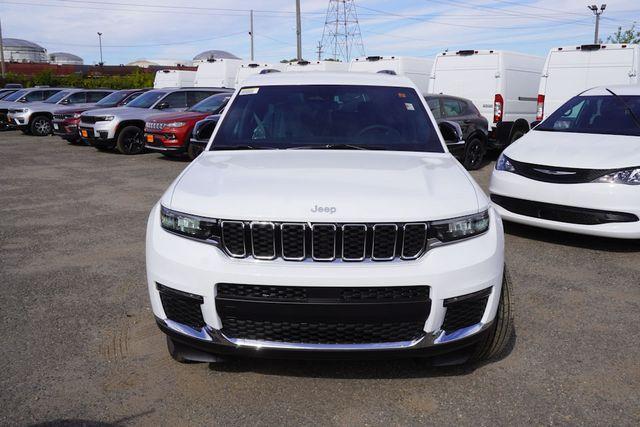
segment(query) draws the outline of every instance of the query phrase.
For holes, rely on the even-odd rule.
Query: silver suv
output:
[[[53,129],[52,122],[54,111],[60,109],[61,106],[75,106],[80,107],[92,105],[113,92],[113,90],[103,89],[63,89],[41,102],[34,102],[24,106],[17,106],[9,108],[7,116],[9,121],[24,132],[36,136],[45,136],[51,134]]]
[[[0,100],[0,129],[15,128],[15,124],[9,121],[7,116],[9,108],[17,108],[25,104],[43,101],[64,89],[62,88],[40,87],[33,87],[35,88],[20,89]]]
[[[126,106],[87,111],[80,116],[80,135],[84,140],[100,150],[106,150],[116,148],[123,154],[137,154],[144,151],[144,132],[145,122],[147,118],[158,113],[158,110],[167,111],[183,111],[200,101],[214,94],[228,91],[220,88],[168,88],[152,90],[140,96]]]

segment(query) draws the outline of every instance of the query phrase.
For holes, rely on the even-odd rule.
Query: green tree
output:
[[[636,29],[635,21],[629,29],[623,30],[622,27],[618,27],[617,31],[613,34],[607,37],[607,43],[618,43],[623,44],[632,43],[640,43],[640,30]]]

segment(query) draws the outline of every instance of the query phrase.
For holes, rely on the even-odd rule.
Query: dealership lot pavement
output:
[[[509,354],[494,363],[467,368],[435,369],[415,360],[327,362],[253,360],[217,365],[182,365],[171,361],[148,306],[144,265],[144,235],[147,213],[169,183],[189,163],[165,159],[156,154],[125,156],[69,145],[57,138],[29,138],[18,132],[2,132],[0,140],[0,425],[85,422],[89,425],[128,424],[318,424],[341,425],[364,424],[588,424],[637,425],[640,421],[640,272],[640,242],[624,242],[575,236],[507,224],[507,262],[514,284],[517,335]],[[473,175],[486,189],[491,171],[492,163]]]

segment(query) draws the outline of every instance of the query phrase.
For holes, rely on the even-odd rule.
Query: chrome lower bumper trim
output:
[[[441,330],[431,333],[427,333],[416,340],[408,341],[356,344],[322,344],[281,342],[233,338],[226,337],[221,331],[207,326],[197,330],[186,325],[167,319],[162,320],[169,329],[192,338],[220,345],[239,348],[240,347],[260,349],[331,351],[397,350],[429,347],[461,340],[484,331],[490,327],[492,323],[480,323],[448,333]]]

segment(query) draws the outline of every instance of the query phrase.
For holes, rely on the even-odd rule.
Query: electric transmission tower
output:
[[[354,0],[329,0],[322,38],[319,46],[326,47],[331,54],[334,60],[340,59],[347,62],[355,55],[353,54],[364,56],[365,52],[358,20],[355,2]]]

